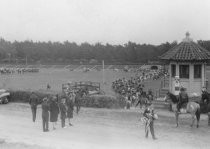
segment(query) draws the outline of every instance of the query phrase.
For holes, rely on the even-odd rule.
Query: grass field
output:
[[[0,87],[5,89],[22,90],[45,90],[48,82],[51,86],[51,89],[56,92],[60,92],[62,88],[62,84],[70,81],[74,82],[75,81],[87,81],[100,82],[102,90],[107,94],[111,94],[112,95],[114,94],[112,90],[111,89],[111,85],[114,80],[125,77],[125,78],[129,78],[136,75],[132,72],[125,72],[121,71],[117,72],[112,70],[105,70],[104,77],[105,84],[101,83],[103,82],[103,77],[102,71],[90,71],[85,73],[81,71],[70,71],[66,69],[58,69],[54,68],[52,69],[48,69],[42,68],[39,73],[26,73],[21,75],[17,74],[9,75],[1,75],[0,80]],[[160,87],[160,81],[153,81],[151,85],[151,83],[148,83],[152,81],[149,81],[145,82],[147,88],[152,88],[156,89]]]
[[[133,72],[115,71],[106,69],[104,75],[105,73],[104,78],[105,84],[101,83],[103,82],[103,77],[102,71],[99,71],[93,70],[85,73],[80,70],[74,71],[69,71],[68,69],[52,68],[41,68],[39,73],[27,73],[20,75],[16,73],[17,74],[9,75],[1,75],[0,78],[0,88],[16,90],[42,90],[42,91],[46,90],[46,89],[48,82],[51,86],[51,90],[57,92],[61,92],[62,86],[63,83],[78,81],[87,81],[100,82],[101,84],[101,88],[105,93],[110,95],[114,95],[114,93],[111,88],[111,85],[114,80],[125,77],[125,78],[129,78],[134,76],[137,74]],[[159,92],[158,91],[160,88],[161,84],[161,80],[149,80],[144,82],[145,86],[145,91],[149,90],[147,89],[151,89],[155,92]],[[210,79],[210,68],[208,68],[207,71],[207,78]]]

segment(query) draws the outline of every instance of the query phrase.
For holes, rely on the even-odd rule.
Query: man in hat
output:
[[[42,105],[42,113],[43,127],[43,132],[45,132],[49,131],[48,127],[49,129],[49,108],[48,99],[46,96],[43,100]]]
[[[180,110],[183,104],[188,103],[189,99],[188,98],[188,94],[186,93],[184,88],[182,86],[180,90],[179,97],[178,96],[179,100],[179,103],[178,101],[177,108],[180,113]]]
[[[73,126],[70,121],[70,119],[74,118],[73,117],[74,106],[74,102],[75,98],[74,100],[75,97],[73,92],[72,91],[66,101],[67,111],[67,115],[68,121],[70,126]]]
[[[36,119],[36,118],[37,104],[38,106],[39,100],[37,96],[36,96],[34,92],[32,92],[29,98],[29,103],[31,107],[32,115],[32,119],[34,123]]]
[[[74,101],[76,108],[76,113],[78,114],[80,110],[81,106],[82,92],[80,88],[79,92],[78,90],[75,97],[75,103]]]
[[[62,97],[61,102],[59,105],[60,111],[61,125],[62,128],[67,128],[65,126],[65,122],[67,109],[65,104],[66,102],[66,98],[64,97]]]

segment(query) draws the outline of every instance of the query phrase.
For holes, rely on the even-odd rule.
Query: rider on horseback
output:
[[[206,104],[207,105],[210,103],[209,94],[206,89],[207,88],[203,88],[202,91],[202,98],[201,99],[202,103]]]
[[[177,105],[177,108],[180,113],[180,110],[183,104],[188,103],[189,99],[188,101],[188,94],[186,93],[184,88],[182,87],[181,87],[179,95],[179,101]]]

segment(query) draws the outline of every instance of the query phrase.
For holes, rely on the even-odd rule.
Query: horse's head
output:
[[[173,94],[169,92],[167,92],[165,98],[165,102],[171,101],[172,102],[175,104],[176,103],[178,103],[178,101],[177,97]]]
[[[170,101],[170,92],[167,92],[165,96],[164,102],[165,101],[166,102]]]
[[[206,91],[202,91],[201,101],[206,104],[208,104],[210,101],[210,94]]]

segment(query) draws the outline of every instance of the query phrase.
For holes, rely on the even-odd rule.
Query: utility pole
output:
[[[27,54],[26,57],[26,64],[25,62],[26,66],[28,62],[27,61]]]
[[[11,53],[8,53],[9,59],[9,64],[11,64]]]
[[[104,77],[104,60],[102,60],[102,73],[103,81],[102,79],[104,85],[105,82]]]

